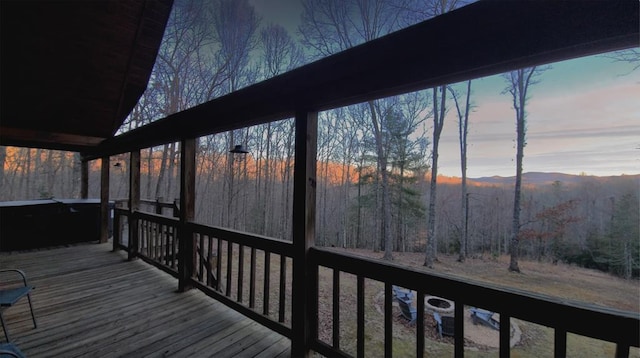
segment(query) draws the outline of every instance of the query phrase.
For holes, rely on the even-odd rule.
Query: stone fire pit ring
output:
[[[444,315],[453,315],[455,308],[454,302],[450,300],[441,297],[433,296],[425,296],[424,300],[425,304],[425,309],[429,312],[437,312]]]

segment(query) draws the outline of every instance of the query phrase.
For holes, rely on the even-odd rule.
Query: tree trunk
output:
[[[433,88],[434,114],[434,122],[432,152],[432,162],[430,184],[430,190],[428,212],[428,220],[426,252],[424,266],[432,268],[433,264],[436,259],[436,213],[437,185],[439,146],[439,141],[444,122],[444,118],[446,111],[446,86]],[[440,92],[440,98],[438,98],[438,92]]]

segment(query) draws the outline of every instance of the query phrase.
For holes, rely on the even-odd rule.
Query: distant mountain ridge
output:
[[[595,180],[600,181],[608,181],[623,178],[627,180],[631,178],[636,180],[640,180],[640,174],[613,176],[576,175],[551,172],[529,172],[523,174],[523,184],[527,185],[540,185],[551,184],[557,181],[561,182],[564,184],[578,184],[582,182]],[[493,176],[491,177],[469,178],[468,180],[479,185],[492,185],[512,185],[515,181],[515,176],[507,177]]]

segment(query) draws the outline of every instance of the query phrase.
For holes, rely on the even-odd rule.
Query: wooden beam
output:
[[[179,254],[180,256],[178,269],[179,273],[179,291],[183,292],[192,288],[191,279],[194,272],[194,266],[196,262],[196,256],[193,232],[187,224],[195,219],[195,185],[196,163],[196,139],[191,138],[181,142],[180,151],[181,155],[180,160],[180,223],[178,231],[179,244],[180,248]]]
[[[81,177],[80,179],[81,183],[80,192],[80,196],[83,200],[88,198],[89,174],[89,165],[88,161],[84,160],[81,160]]]
[[[110,157],[103,157],[101,161],[101,179],[100,202],[100,237],[99,241],[102,243],[106,243],[108,240],[108,238],[109,206],[108,208],[109,200],[109,184],[110,161]]]
[[[129,240],[128,238],[129,252],[128,259],[131,260],[135,258],[139,251],[139,243],[137,218],[132,214],[140,209],[140,150],[130,152],[129,171],[129,192],[128,209],[130,214],[129,217]]]
[[[115,153],[162,144],[291,117],[299,109],[319,111],[484,76],[507,72],[519,68],[638,46],[639,26],[639,5],[637,1],[596,0],[598,1],[481,1],[304,66],[289,72],[146,125],[103,142],[94,154]]]
[[[310,265],[307,265],[309,248],[314,245],[315,237],[316,176],[317,130],[317,112],[309,112],[301,111],[295,114],[295,153],[294,176],[293,211],[293,269],[292,278],[293,282],[292,295],[292,350],[291,355],[295,357],[305,357],[309,355],[310,341],[317,336],[317,308],[310,304],[315,287],[317,293],[317,274],[307,271]]]

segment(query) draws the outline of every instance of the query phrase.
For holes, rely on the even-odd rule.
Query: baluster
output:
[[[244,245],[239,245],[238,266],[238,276],[237,281],[238,285],[237,290],[237,302],[238,302],[242,303],[243,299],[243,285],[244,271],[243,273],[244,267]]]
[[[566,356],[566,346],[567,334],[566,330],[559,328],[555,328],[554,333],[554,357],[562,357]],[[500,320],[502,323],[502,315]]]
[[[217,242],[217,248],[216,277],[216,290],[221,291],[221,281],[220,283],[222,272],[222,241],[218,237]]]
[[[263,301],[263,315],[268,316],[269,314],[269,309],[270,287],[270,262],[271,264],[270,252],[266,251],[264,253],[264,278]]]
[[[364,358],[365,350],[365,337],[364,333],[365,323],[364,290],[365,292],[364,277],[358,275],[357,280],[357,358]]]
[[[499,356],[502,358],[510,358],[510,335],[511,331],[510,320],[510,316],[504,312],[500,312],[500,317],[499,346]]]
[[[455,309],[454,318],[454,357],[464,357],[464,305],[462,301],[456,300],[454,304]]]
[[[392,286],[390,282],[385,282],[384,301],[384,341],[385,357],[392,357],[393,345],[392,326],[393,322],[392,303]]]
[[[255,305],[255,291],[256,269],[256,249],[252,246],[250,253],[250,281],[249,286],[250,284],[249,291],[249,307],[254,309]]]
[[[213,253],[213,239],[211,236],[207,235],[207,246],[208,250],[207,255],[207,266],[206,264],[207,272],[207,286],[211,287],[213,283],[213,269],[212,265]]]
[[[424,290],[420,289],[416,293],[416,307],[417,311],[416,334],[416,357],[420,358],[424,357],[425,339],[424,323],[425,317],[424,318],[425,304],[424,302],[425,294]]]
[[[280,255],[280,280],[279,287],[280,291],[279,304],[279,322],[285,322],[285,295],[286,283],[285,285],[286,277],[286,258],[284,255]]]
[[[336,269],[333,269],[333,301],[332,305],[333,313],[333,332],[332,336],[333,340],[333,347],[336,349],[340,349],[340,285],[340,271]]]
[[[227,282],[226,292],[226,296],[230,297],[231,293],[232,276],[233,248],[233,243],[232,243],[228,241],[226,242],[227,246],[227,270],[226,275],[227,273],[227,278],[226,282]]]

